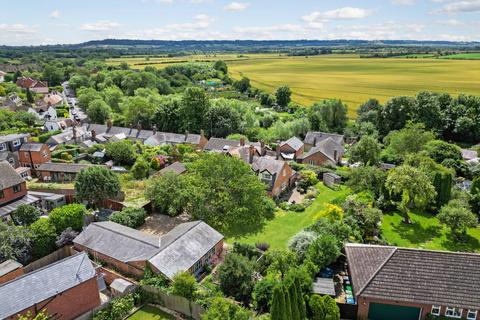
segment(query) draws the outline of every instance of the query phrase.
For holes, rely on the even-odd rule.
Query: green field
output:
[[[428,213],[416,212],[411,212],[410,215],[413,224],[406,224],[402,222],[402,216],[396,213],[392,214],[385,214],[382,223],[382,233],[383,237],[389,244],[404,247],[438,250],[457,251],[480,252],[480,228],[473,228],[468,230],[466,240],[461,242],[451,236],[449,229],[440,223],[436,217]]]
[[[326,204],[331,203],[334,199],[344,197],[349,191],[345,187],[338,191],[335,191],[327,187],[326,188],[321,182],[317,187],[319,191],[318,197],[314,201],[304,212],[286,212],[282,210],[277,211],[275,218],[267,223],[261,233],[243,238],[233,239],[228,239],[228,243],[238,242],[250,244],[263,243],[268,243],[272,249],[286,249],[287,247],[288,240],[301,230],[311,225],[316,221],[318,213],[325,208]]]
[[[463,53],[459,54],[454,54],[446,56],[440,57],[443,59],[467,59],[480,60],[480,53]]]
[[[358,106],[370,98],[376,98],[383,103],[392,96],[405,95],[413,95],[422,90],[429,90],[454,94],[463,92],[471,94],[480,94],[480,61],[470,60],[430,59],[404,59],[360,58],[355,55],[328,55],[309,57],[278,57],[257,59],[253,57],[249,59],[229,62],[229,69],[233,77],[239,79],[242,75],[250,78],[252,85],[261,89],[272,92],[279,86],[287,83],[293,91],[293,100],[298,103],[307,106],[322,99],[339,98],[346,102],[350,110],[350,115],[354,116]]]
[[[132,315],[126,319],[133,320],[171,320],[175,319],[174,317],[164,312],[157,308],[150,306],[144,306]]]

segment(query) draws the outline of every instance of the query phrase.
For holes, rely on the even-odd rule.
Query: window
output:
[[[270,180],[272,179],[272,175],[270,173],[266,172],[265,172],[263,173],[262,174],[262,178],[266,180]]]
[[[308,164],[313,165],[315,165],[316,164],[314,160],[308,160]]]
[[[445,312],[445,316],[455,318],[461,318],[463,309],[452,307],[447,307]]]
[[[19,139],[13,141],[13,146],[16,147],[20,145],[21,143]]]
[[[433,305],[431,310],[431,314],[434,315],[438,316],[439,315],[440,315],[441,310],[441,306],[437,306]]]
[[[29,153],[28,152],[24,152],[24,157],[29,158]]]
[[[467,320],[475,320],[477,319],[477,315],[478,311],[476,310],[468,310],[467,316]]]
[[[6,150],[6,146],[3,142],[1,145],[0,143],[0,151],[5,151]]]
[[[5,194],[4,196],[4,191],[2,190],[0,190],[0,199],[4,198]]]
[[[16,193],[20,192],[22,188],[21,189],[21,184],[19,184],[14,186],[13,185],[13,189],[14,193]]]
[[[43,158],[44,157],[47,157],[48,155],[47,151],[44,150],[42,153]]]

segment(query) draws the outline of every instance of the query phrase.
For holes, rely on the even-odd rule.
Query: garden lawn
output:
[[[150,306],[144,306],[128,318],[130,320],[166,320],[175,319],[174,317],[168,314],[157,308]]]
[[[236,238],[226,240],[230,243],[237,242],[251,244],[260,243],[269,243],[271,249],[287,249],[288,240],[301,230],[315,222],[317,214],[324,209],[326,204],[330,203],[335,199],[345,197],[349,192],[347,188],[342,187],[338,192],[326,187],[321,183],[317,185],[319,192],[317,197],[309,207],[303,212],[286,212],[282,210],[277,211],[274,219],[267,222],[264,228],[260,233],[242,238]]]
[[[390,244],[395,246],[417,248],[437,250],[459,251],[480,252],[480,228],[473,228],[469,230],[465,241],[461,242],[451,236],[450,229],[440,223],[438,219],[432,214],[420,212],[411,212],[410,216],[413,223],[409,225],[402,222],[402,217],[399,213],[385,214],[383,220],[381,229],[382,229],[383,238]]]

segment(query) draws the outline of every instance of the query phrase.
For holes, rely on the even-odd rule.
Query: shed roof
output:
[[[49,163],[44,163],[40,165],[37,169],[39,171],[59,172],[72,173],[78,173],[82,170],[89,167],[98,166],[102,166],[100,165],[87,164],[67,163],[59,163],[47,162]]]
[[[23,204],[30,205],[39,201],[40,199],[33,195],[29,193],[26,194],[28,195],[23,196],[23,197],[16,200],[0,207],[0,217],[4,217],[7,216],[14,211],[21,205]]]
[[[16,314],[38,303],[79,285],[95,277],[95,270],[86,253],[80,253],[51,264],[45,267],[24,275],[5,283],[0,286],[0,316],[3,319]]]
[[[313,288],[312,292],[316,294],[334,296],[332,297],[336,296],[334,282],[332,278],[323,278],[317,277],[319,278],[316,278],[313,284]]]
[[[185,165],[178,161],[160,170],[158,174],[163,175],[168,172],[173,172],[177,174],[181,174],[185,172],[186,172],[187,169],[186,169]]]
[[[425,250],[372,245],[352,244],[346,244],[345,249],[350,269],[355,296],[400,301],[408,303],[417,303],[449,306],[476,310],[480,309],[480,258],[480,254],[476,254]]]
[[[20,263],[16,261],[12,260],[7,260],[0,264],[0,276],[6,275],[7,274],[22,267],[23,265]]]
[[[117,278],[110,284],[110,288],[118,292],[123,293],[135,286],[133,283],[121,278]]]

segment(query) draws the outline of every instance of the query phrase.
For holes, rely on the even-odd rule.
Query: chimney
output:
[[[315,147],[317,143],[317,137],[314,137],[313,146]]]
[[[240,139],[240,146],[245,146],[245,139],[246,138],[242,137]]]
[[[72,136],[74,141],[76,142],[77,140],[77,130],[75,126],[73,126],[72,129]]]
[[[277,145],[276,148],[276,158],[277,160],[280,159],[280,145]]]
[[[96,141],[96,134],[95,130],[91,130],[91,139],[92,141]]]
[[[157,132],[157,126],[155,125],[153,125],[152,132],[153,130],[153,134],[154,136]]]
[[[249,148],[249,164],[252,164],[253,162],[253,160],[255,152],[255,147],[252,145],[250,145]]]
[[[201,129],[200,132],[201,137],[204,138],[205,136],[205,134],[203,129]]]
[[[260,141],[261,153],[260,151],[261,156],[265,156],[266,154],[265,142],[262,140]]]
[[[107,132],[112,128],[113,124],[111,119],[108,119],[107,122]]]
[[[137,125],[137,129],[139,133],[142,129],[142,127],[141,122],[138,122]]]

